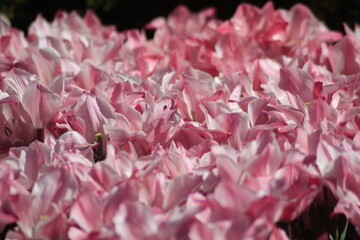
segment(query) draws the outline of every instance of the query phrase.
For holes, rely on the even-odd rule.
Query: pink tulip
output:
[[[51,91],[45,86],[35,82],[27,86],[25,90],[23,95],[22,102],[24,108],[29,114],[31,119],[34,126],[35,127],[40,129],[46,127],[46,125],[51,119],[53,117],[61,102],[61,100],[59,96]],[[33,106],[39,106],[39,108],[34,111]]]
[[[143,204],[139,203],[122,203],[119,207],[113,220],[115,226],[115,230],[119,237],[124,238],[132,239],[147,238],[154,236],[158,231],[158,227],[155,223],[153,217],[151,213]]]
[[[18,99],[14,96],[10,96],[7,94],[3,94],[3,98],[0,101],[1,116],[0,127],[3,129],[0,133],[0,153],[7,153],[11,147],[17,147],[26,145],[36,138],[35,137],[36,132],[32,124],[31,119],[29,115],[22,105],[20,104]]]
[[[297,4],[289,10],[277,10],[270,1],[261,8],[248,4],[240,4],[229,20],[218,20],[212,7],[194,14],[186,6],[180,6],[167,16],[154,19],[144,28],[154,30],[154,38],[148,39],[142,29],[118,32],[114,26],[104,26],[93,11],[87,11],[83,18],[75,12],[58,11],[51,22],[38,15],[25,36],[23,32],[12,27],[8,19],[0,15],[0,234],[12,239],[277,239],[304,238],[302,227],[316,238],[327,240],[335,229],[331,224],[338,214],[343,214],[359,234],[360,220],[359,162],[360,136],[360,74],[360,28],[356,24],[353,30],[345,25],[345,34],[331,31],[303,5]],[[321,209],[321,224],[314,226],[312,217]]]

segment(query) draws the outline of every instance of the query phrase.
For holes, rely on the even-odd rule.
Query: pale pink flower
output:
[[[360,28],[356,25],[354,31],[345,25],[345,35],[330,30],[303,5],[297,4],[289,10],[277,10],[270,1],[261,8],[248,4],[240,4],[231,18],[223,21],[216,19],[213,7],[194,14],[184,6],[179,6],[166,18],[159,16],[144,27],[154,30],[154,38],[148,39],[143,30],[116,31],[115,26],[104,26],[93,12],[87,11],[83,18],[75,12],[59,11],[50,23],[39,14],[29,29],[27,38],[0,13],[0,232],[14,222],[18,225],[7,233],[7,238],[22,239],[197,239],[289,239],[287,231],[279,227],[279,222],[289,222],[308,215],[315,204],[323,204],[328,200],[332,214],[344,214],[359,232],[360,220],[359,162],[360,140],[360,74]],[[327,239],[328,233],[319,233],[320,239]],[[325,200],[321,191],[330,192]]]
[[[24,108],[28,113],[30,117],[35,128],[40,129],[46,127],[49,121],[53,118],[61,103],[61,98],[45,86],[37,82],[33,82],[26,87],[23,96],[22,100],[22,104]],[[33,106],[39,106],[39,108],[33,110]]]

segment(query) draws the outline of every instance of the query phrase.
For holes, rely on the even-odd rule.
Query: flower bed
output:
[[[226,21],[216,20],[212,7],[193,14],[185,6],[179,6],[166,18],[156,18],[140,30],[117,32],[114,26],[103,26],[93,12],[88,11],[83,18],[76,13],[58,12],[50,24],[39,15],[29,28],[27,36],[15,28],[0,14],[0,233],[10,239],[263,239],[356,239],[360,230],[360,27],[356,25],[354,31],[345,25],[345,34],[328,30],[305,6],[298,4],[287,10],[276,10],[270,1],[260,9],[248,4],[240,4],[233,17]],[[154,37],[148,39],[144,31],[154,31]]]

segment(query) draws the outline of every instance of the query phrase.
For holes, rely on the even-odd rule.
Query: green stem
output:
[[[100,133],[96,133],[98,134],[95,134],[96,139],[96,143],[99,145],[94,149],[94,155],[95,153],[94,160],[95,162],[100,161],[106,158],[105,157],[105,156],[103,148],[103,143],[102,134]]]
[[[329,193],[327,188],[325,186],[323,189],[324,196],[325,212],[325,220],[326,228],[328,232],[332,237],[335,240],[339,240],[338,226],[337,222],[337,216],[335,216],[333,220],[331,219],[330,215],[331,213],[329,201]]]
[[[293,239],[292,226],[291,222],[288,222],[287,225],[289,237],[289,239]]]
[[[338,217],[339,216],[335,215],[334,218],[333,226],[335,227],[335,238],[336,240],[340,240],[339,232]]]

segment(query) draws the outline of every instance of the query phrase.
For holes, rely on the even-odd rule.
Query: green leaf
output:
[[[340,240],[345,240],[346,239],[346,235],[348,227],[348,220],[347,220],[343,231],[340,237]]]

